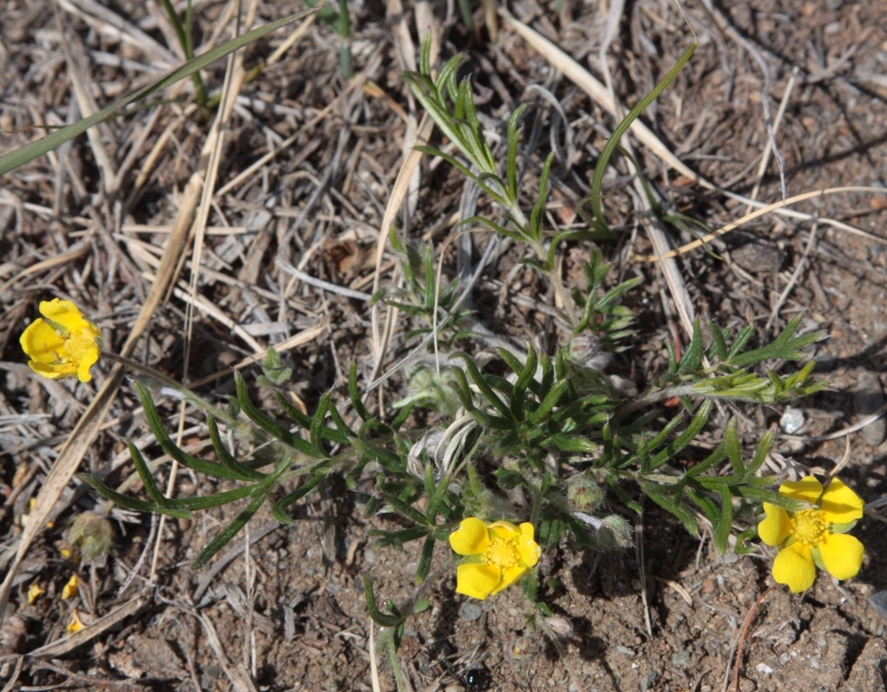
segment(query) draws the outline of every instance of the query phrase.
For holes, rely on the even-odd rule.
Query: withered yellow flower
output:
[[[85,628],[86,626],[80,618],[78,611],[75,608],[72,613],[71,621],[69,623],[66,628],[67,634],[71,635],[76,633]]]
[[[27,594],[27,603],[32,606],[40,597],[46,593],[45,589],[42,588],[39,583],[35,581],[29,588]]]
[[[71,577],[63,588],[61,597],[64,601],[77,595],[79,588],[79,580],[76,574],[71,576]]]
[[[92,377],[89,370],[98,360],[101,352],[100,332],[94,324],[85,319],[82,313],[71,301],[56,299],[41,302],[39,308],[43,318],[36,319],[23,333],[20,340],[21,347],[30,359],[29,366],[37,373],[47,378],[56,379],[76,376],[82,382],[89,382]]]

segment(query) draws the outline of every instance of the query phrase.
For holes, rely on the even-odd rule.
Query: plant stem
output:
[[[693,394],[697,383],[691,382],[681,385],[649,390],[634,400],[630,401],[616,409],[613,414],[613,419],[618,422],[628,415],[650,404],[676,397],[681,397]]]
[[[571,327],[575,326],[577,319],[575,305],[570,297],[555,267],[550,267],[549,277],[560,302],[567,317]],[[518,204],[516,200],[509,200],[507,210],[521,228],[528,228],[529,222]],[[543,264],[547,263],[548,255],[541,243],[527,238],[527,240]]]

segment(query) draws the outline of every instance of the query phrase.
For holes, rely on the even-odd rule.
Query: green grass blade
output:
[[[117,101],[92,115],[0,157],[0,175],[7,173],[53,150],[94,126],[115,117],[127,106],[194,74],[208,65],[242,47],[286,25],[303,18],[317,10],[309,9],[286,17],[251,31],[206,52],[190,61],[153,83]]]
[[[695,51],[698,44],[694,41],[662,81],[631,110],[615,129],[606,144],[595,168],[589,201],[592,208],[597,229],[603,233],[610,233],[609,229],[603,216],[601,201],[601,190],[604,174],[609,161],[619,144],[621,138],[632,124],[674,79]]]

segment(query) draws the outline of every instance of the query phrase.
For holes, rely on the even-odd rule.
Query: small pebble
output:
[[[787,434],[795,434],[802,428],[805,422],[804,414],[801,410],[788,406],[785,410],[779,422],[780,428]]]
[[[690,662],[691,654],[689,651],[679,651],[674,653],[671,659],[673,665],[677,667],[684,668],[688,666]]]
[[[478,620],[482,614],[482,607],[475,603],[465,601],[467,602],[462,603],[459,610],[459,617],[464,620],[470,622]]]

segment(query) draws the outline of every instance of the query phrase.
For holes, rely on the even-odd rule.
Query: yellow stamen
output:
[[[820,543],[826,530],[826,523],[822,517],[822,513],[818,510],[814,509],[808,509],[797,513],[792,519],[792,535],[801,543],[807,546],[815,545]]]
[[[513,567],[519,563],[520,557],[516,541],[512,539],[497,538],[493,539],[491,544],[486,554],[487,562],[501,568],[506,569]]]

